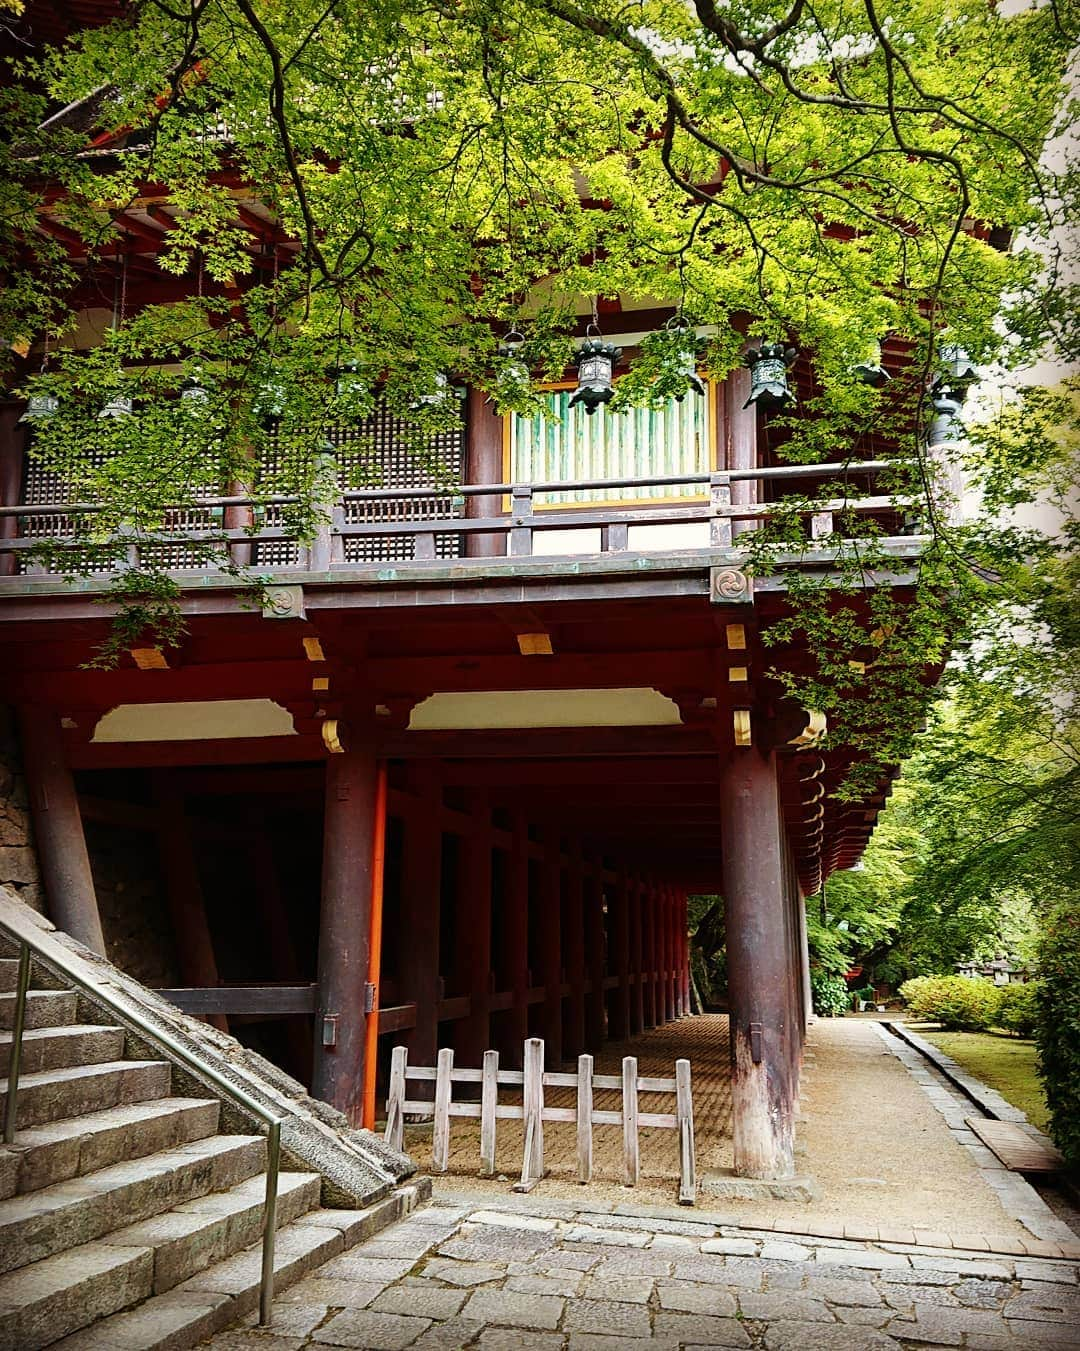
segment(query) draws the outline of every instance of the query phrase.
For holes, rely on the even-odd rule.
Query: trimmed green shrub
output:
[[[900,986],[900,993],[907,1003],[909,1011],[915,1018],[939,1022],[944,1028],[960,1030],[984,1030],[996,1021],[1000,1000],[1000,992],[992,982],[983,979],[959,976],[919,977]]]
[[[1010,984],[999,988],[999,1007],[996,1019],[997,1026],[1025,1037],[1034,1037],[1038,1017],[1039,981],[1035,980],[1024,983]]]
[[[811,971],[810,979],[813,1008],[815,1013],[820,1016],[838,1016],[846,1012],[850,998],[846,983],[842,976],[835,975],[816,969]]]
[[[1080,903],[1072,901],[1060,905],[1048,915],[1042,927],[1038,956],[1040,976],[1037,995],[1038,1013],[1036,1032],[1042,1078],[1051,1117],[1051,1134],[1072,1168],[1080,1168],[1080,973]]]

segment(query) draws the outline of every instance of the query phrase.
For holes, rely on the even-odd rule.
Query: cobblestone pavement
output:
[[[259,1331],[252,1322],[212,1338],[212,1351],[295,1351],[299,1348],[348,1347],[384,1351],[455,1351],[465,1347],[489,1351],[614,1351],[620,1348],[760,1348],[767,1351],[857,1351],[862,1348],[1080,1348],[1080,1248],[1069,1247],[1074,1260],[760,1232],[669,1212],[620,1207],[621,1213],[577,1209],[572,1205],[516,1196],[498,1210],[439,1200],[319,1268],[277,1300],[273,1328]]]

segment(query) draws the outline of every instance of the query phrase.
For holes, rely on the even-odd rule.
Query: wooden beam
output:
[[[155,774],[152,781],[152,790],[158,813],[158,844],[178,963],[182,978],[189,986],[212,987],[219,985],[219,973],[206,908],[205,899],[184,798],[169,775]],[[229,1031],[227,1018],[222,1013],[210,1016],[210,1021],[221,1030]]]
[[[105,955],[104,939],[76,790],[64,749],[59,717],[49,709],[25,705],[19,709],[18,719],[23,766],[27,779],[36,853],[52,920],[62,930],[101,956]]]
[[[155,993],[168,1000],[186,1013],[197,1016],[255,1014],[283,1017],[313,1014],[317,1003],[317,985],[310,984],[254,984],[208,987],[176,987],[155,989]]]
[[[406,1041],[411,1063],[428,1066],[435,1064],[440,976],[440,905],[442,874],[441,786],[430,767],[422,771],[418,766],[409,783],[417,800],[416,809],[404,819],[404,847],[401,884],[400,931],[405,939],[399,949],[398,988],[401,998],[415,1004],[415,1019]]]
[[[469,1013],[455,1028],[454,1044],[458,1063],[469,1068],[480,1067],[485,1052],[490,1048],[490,1021],[492,909],[492,828],[490,807],[482,796],[473,793],[468,802],[471,829],[462,837],[462,855],[457,886],[456,964],[458,988],[467,991],[469,996]]]
[[[790,1178],[794,1171],[794,1093],[793,1051],[788,1014],[789,953],[786,940],[781,860],[780,809],[775,757],[750,748],[732,752],[724,766],[724,799],[720,825],[724,858],[722,888],[725,899],[732,1059],[734,1170],[740,1176],[768,1179]]]
[[[542,836],[544,851],[540,866],[541,964],[541,979],[545,992],[541,1024],[546,1062],[554,1067],[561,1065],[563,1056],[562,963],[563,956],[561,927],[562,889],[561,849],[558,833],[548,829]]]
[[[565,905],[566,931],[562,938],[569,988],[563,1037],[563,1053],[568,1058],[579,1056],[586,1048],[586,981],[587,975],[584,908],[585,900],[585,881],[581,842],[576,838],[571,844],[565,879]]]
[[[318,963],[319,1007],[315,1021],[313,1093],[344,1113],[352,1125],[359,1127],[362,1107],[366,1020],[365,991],[369,960],[371,882],[374,842],[377,760],[373,744],[362,744],[327,759]]]

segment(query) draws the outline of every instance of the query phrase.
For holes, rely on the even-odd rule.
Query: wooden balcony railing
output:
[[[706,474],[549,482],[345,490],[335,499],[313,503],[319,525],[314,537],[303,541],[287,522],[288,509],[302,505],[295,495],[201,497],[177,510],[187,521],[201,512],[205,523],[144,530],[129,527],[111,539],[131,565],[194,546],[228,549],[233,561],[275,573],[323,573],[392,561],[396,570],[438,561],[451,565],[470,556],[469,538],[482,537],[484,556],[535,557],[537,535],[598,528],[600,553],[627,552],[631,527],[707,523],[709,547],[731,546],[737,534],[781,511],[795,510],[806,519],[808,541],[844,533],[848,513],[885,516],[887,522],[914,509],[911,495],[872,492],[873,480],[900,467],[894,459],[723,471]],[[103,506],[90,502],[60,502],[0,507],[0,587],[15,574],[44,573],[41,547],[74,551],[91,543],[90,525]],[[700,498],[538,508],[536,499],[547,493],[623,491],[699,487]],[[798,490],[807,480],[836,484],[828,497],[798,498]],[[208,570],[205,556],[186,564],[181,558],[164,564],[166,571]],[[775,500],[758,500],[767,484],[780,494]],[[225,524],[248,516],[249,524]]]

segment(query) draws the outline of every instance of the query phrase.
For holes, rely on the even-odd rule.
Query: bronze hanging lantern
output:
[[[505,360],[499,381],[508,385],[528,387],[531,380],[531,371],[521,355],[525,340],[523,335],[515,328],[511,328],[504,336],[498,347],[498,355]]]
[[[927,437],[928,445],[932,448],[962,439],[964,433],[960,413],[970,387],[978,378],[976,367],[966,352],[956,344],[945,344],[939,350],[939,373],[931,385],[929,392],[933,414]]]
[[[350,362],[338,369],[335,380],[335,394],[338,399],[345,402],[357,402],[366,398],[368,392],[366,383],[359,374],[359,366],[354,362]]]
[[[587,326],[585,340],[578,349],[576,359],[578,379],[577,388],[569,402],[569,406],[583,405],[587,414],[592,415],[598,407],[609,402],[614,396],[613,374],[615,365],[622,355],[621,350],[615,345],[604,340],[595,321]]]
[[[25,410],[19,419],[19,423],[30,423],[47,420],[55,415],[59,409],[59,400],[55,395],[47,394],[39,394],[30,396]]]
[[[872,351],[866,359],[852,366],[852,374],[861,382],[875,388],[879,388],[890,382],[891,378],[882,363],[882,352],[880,343],[874,343]]]
[[[415,397],[409,405],[412,411],[418,411],[425,407],[436,408],[443,406],[452,394],[450,379],[443,371],[437,371],[434,376],[432,389]]]
[[[197,368],[185,378],[180,387],[180,399],[182,410],[190,415],[197,415],[203,413],[210,402],[210,395],[208,390],[201,382],[201,370]]]
[[[706,386],[697,371],[697,338],[686,319],[677,314],[664,326],[676,337],[671,359],[674,372],[686,382],[686,389],[674,396],[677,402],[682,402],[687,391],[691,391],[700,396],[705,396]]]
[[[117,395],[112,398],[103,406],[98,414],[99,419],[120,419],[131,415],[134,410],[134,404],[131,396]]]
[[[794,397],[788,382],[788,368],[796,355],[796,350],[780,343],[762,345],[747,352],[744,359],[750,370],[751,378],[750,394],[743,407],[747,408],[754,405],[768,411],[778,411],[792,402]]]

